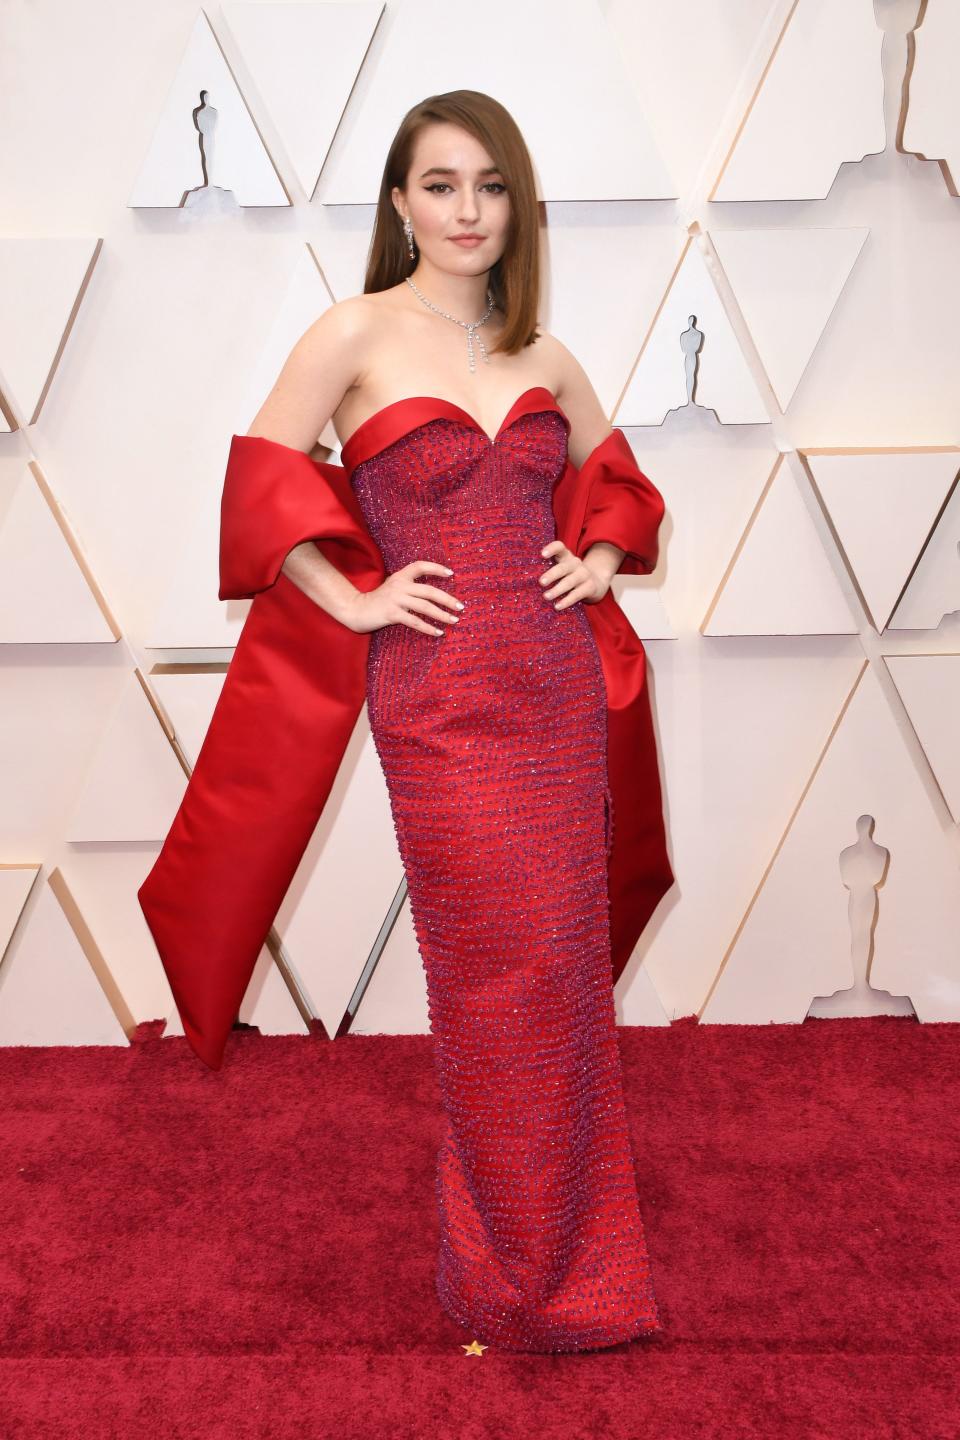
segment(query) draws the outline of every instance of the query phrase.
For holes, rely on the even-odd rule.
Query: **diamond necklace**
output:
[[[411,278],[407,275],[406,280],[420,300],[437,314],[467,329],[468,360],[470,372],[475,372],[474,343],[475,338],[485,364],[490,362],[481,337],[477,333],[479,329],[488,319],[494,308],[494,298],[491,289],[487,289],[487,308],[481,318],[475,322],[466,322],[449,314],[428,300],[419,290]]]

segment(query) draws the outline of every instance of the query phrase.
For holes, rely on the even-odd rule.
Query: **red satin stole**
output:
[[[203,1061],[216,1070],[263,944],[325,805],[365,699],[368,635],[354,633],[307,597],[280,569],[292,546],[310,538],[359,590],[373,590],[385,576],[384,564],[350,486],[349,470],[399,424],[399,435],[450,407],[462,419],[466,412],[434,397],[416,397],[385,408],[343,446],[344,467],[312,460],[304,453],[263,437],[232,436],[221,497],[220,599],[254,597],[187,789],[158,857],[137,894],[173,992],[189,1043]],[[619,978],[648,919],[674,880],[666,846],[659,770],[642,645],[610,590],[600,602],[584,606],[600,651],[608,699],[608,770],[614,810],[613,842],[608,861],[613,979]],[[557,536],[580,557],[599,539],[624,549],[623,573],[648,573],[656,564],[663,499],[638,466],[623,433],[614,429],[577,469],[569,460],[553,491]],[[525,408],[546,408],[554,398],[537,386],[516,401],[497,434]]]

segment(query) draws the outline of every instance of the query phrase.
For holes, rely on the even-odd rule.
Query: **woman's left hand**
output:
[[[602,599],[609,588],[609,582],[567,548],[561,540],[553,540],[541,552],[544,558],[552,561],[551,567],[539,578],[546,598],[555,602],[554,608],[558,610],[564,609],[580,601],[595,603]]]

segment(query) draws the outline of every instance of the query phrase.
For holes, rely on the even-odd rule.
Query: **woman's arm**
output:
[[[649,574],[656,566],[658,558],[658,533],[666,508],[659,490],[640,468],[622,431],[611,426],[585,373],[575,358],[557,341],[551,338],[557,372],[561,375],[561,389],[556,396],[571,424],[569,443],[570,459],[577,469],[592,471],[588,516],[577,550],[594,574],[607,586],[615,574]]]
[[[357,383],[366,348],[368,310],[357,296],[329,307],[296,342],[271,390],[246,433],[250,436],[260,436],[297,449],[318,460],[319,436],[349,389]],[[311,599],[337,619],[346,623],[360,592],[309,539],[294,546],[285,558],[281,571]]]
[[[571,424],[568,449],[571,461],[577,468],[610,433],[612,428],[586,373],[571,352],[555,337],[544,335],[553,352],[553,362],[560,377],[557,400]],[[611,542],[597,542],[582,557],[607,589],[627,553]]]
[[[362,634],[394,623],[439,636],[444,628],[434,622],[456,623],[462,605],[458,598],[423,578],[450,574],[440,561],[417,560],[385,576],[382,558],[363,521],[345,469],[312,458],[317,435],[338,408],[346,392],[360,380],[378,329],[367,298],[357,296],[326,311],[298,341],[246,435],[232,439],[221,508],[221,599],[243,598],[273,585],[281,573],[319,607],[349,629]],[[380,583],[368,586],[374,566]]]
[[[342,623],[347,624],[352,617],[359,593],[356,587],[323,555],[312,541],[306,541],[292,548],[282,566],[282,573],[292,580],[308,597]]]
[[[357,384],[361,374],[368,333],[367,313],[362,297],[353,297],[329,307],[304,333],[293,347],[274,385],[247,431],[248,436],[261,436],[309,453],[316,448],[319,436],[339,406],[347,390]]]
[[[570,433],[568,439],[568,452],[571,463],[579,470],[592,451],[611,433],[611,425],[585,371],[570,351],[555,337],[542,331],[537,343],[543,345],[553,373],[558,377],[554,393],[558,403],[570,423]]]
[[[571,463],[578,469],[614,431],[584,369],[573,355],[562,343],[546,332],[541,332],[541,339],[545,344],[554,371],[559,377],[556,397],[571,426],[568,442],[568,451]],[[598,538],[583,552],[582,560],[598,579],[605,593],[614,577],[628,559],[629,552],[610,539]]]

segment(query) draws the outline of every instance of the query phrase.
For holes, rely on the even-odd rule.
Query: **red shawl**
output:
[[[369,633],[356,634],[305,595],[280,569],[291,547],[309,538],[359,590],[370,591],[386,578],[382,557],[365,523],[346,470],[264,437],[232,436],[222,495],[219,599],[254,597],[184,797],[159,854],[138,892],[191,1047],[208,1066],[217,1070],[260,951],[323,810],[365,699]],[[645,925],[674,879],[666,848],[660,780],[642,645],[610,589],[601,601],[584,605],[602,658],[608,701],[608,772],[613,804],[613,842],[608,861],[613,979],[619,978]],[[568,460],[552,496],[558,537],[581,558],[595,541],[610,541],[625,551],[621,573],[648,573],[656,566],[663,499],[637,464],[623,433],[614,429],[577,468]]]

